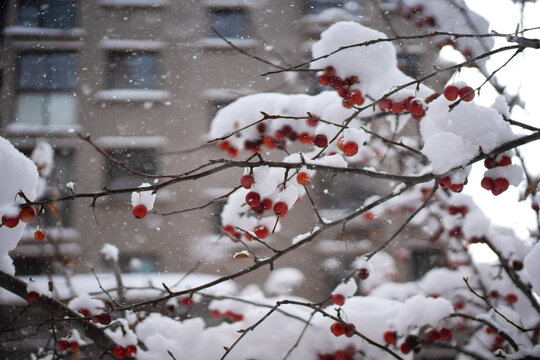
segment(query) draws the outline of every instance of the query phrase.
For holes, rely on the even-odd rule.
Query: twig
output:
[[[300,333],[296,341],[293,345],[288,351],[283,360],[287,360],[294,350],[294,349],[298,347],[299,344],[306,332],[307,328],[311,325],[311,321],[316,313],[316,311],[313,311],[310,316],[308,320]]]

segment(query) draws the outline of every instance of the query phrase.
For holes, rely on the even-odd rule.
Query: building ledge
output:
[[[214,38],[208,37],[210,38],[206,38],[199,40],[195,45],[202,48],[211,49],[229,49],[234,50],[231,46],[221,38]],[[245,49],[258,47],[260,44],[258,40],[254,39],[248,39],[228,38],[227,40],[229,41],[239,48]]]
[[[37,27],[15,26],[11,26],[5,28],[3,32],[4,35],[10,37],[30,37],[53,38],[81,38],[87,35],[86,31],[82,29],[78,28],[67,29],[47,28]]]
[[[96,143],[101,147],[106,149],[111,148],[134,149],[145,148],[161,148],[167,145],[167,138],[163,136],[103,136],[96,139]]]
[[[115,102],[119,103],[122,102],[126,103],[137,102],[164,102],[170,100],[172,96],[170,92],[165,90],[147,89],[111,89],[98,91],[94,95],[94,100],[104,102]]]
[[[163,50],[167,48],[167,43],[163,41],[141,40],[119,39],[104,39],[99,42],[99,47],[103,49],[110,50],[142,51],[156,51]]]
[[[57,137],[72,137],[74,133],[79,132],[83,130],[82,126],[77,124],[71,125],[33,125],[17,123],[12,123],[7,126],[5,130],[8,135],[13,136],[23,135],[26,136],[36,136],[41,137],[49,135]]]
[[[100,0],[99,5],[106,7],[120,8],[124,8],[128,7],[133,8],[133,7],[140,8],[158,8],[167,6],[171,5],[169,0]]]

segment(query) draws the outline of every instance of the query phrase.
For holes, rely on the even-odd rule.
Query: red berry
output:
[[[454,215],[455,215],[459,212],[459,208],[455,206],[449,206],[448,209],[449,214]]]
[[[272,207],[273,203],[271,199],[266,198],[262,200],[260,205],[263,209],[264,210],[268,210],[272,209]]]
[[[135,218],[140,219],[144,218],[147,214],[147,209],[145,205],[139,204],[133,208],[132,213]]]
[[[454,309],[456,310],[460,310],[464,309],[466,304],[465,303],[464,301],[458,301],[458,302],[454,304]]]
[[[360,268],[358,272],[358,277],[362,280],[366,280],[369,276],[369,270],[366,268]]]
[[[440,333],[435,329],[431,329],[431,330],[427,332],[426,336],[429,341],[434,342],[439,340],[440,338]]]
[[[466,86],[459,90],[459,96],[463,101],[468,102],[472,101],[474,99],[475,95],[474,91],[471,87],[467,86]]]
[[[499,296],[499,294],[497,290],[491,290],[489,294],[490,297],[494,298],[498,298]]]
[[[498,178],[493,181],[493,185],[492,194],[496,196],[507,190],[509,186],[509,183],[507,179],[505,178]]]
[[[402,343],[400,347],[400,349],[403,354],[407,354],[410,353],[411,349],[409,347],[406,343]]]
[[[233,158],[237,157],[239,152],[237,148],[233,147],[232,147],[228,149],[228,152],[229,156]]]
[[[129,345],[125,347],[125,355],[130,358],[134,358],[136,356],[137,352],[137,346],[135,345]]]
[[[485,330],[487,334],[495,334],[496,332],[496,330],[488,326]]]
[[[414,115],[418,115],[424,112],[425,112],[421,101],[416,99],[414,100],[412,100],[409,105],[409,112]]]
[[[339,294],[333,294],[331,298],[331,302],[335,305],[339,306],[343,306],[345,302],[345,298],[343,295]]]
[[[274,204],[273,209],[274,213],[279,217],[284,217],[287,215],[288,211],[288,205],[284,202],[281,201]]]
[[[22,208],[19,215],[19,219],[27,224],[35,219],[37,214],[35,208],[32,206],[27,206]]]
[[[405,104],[401,102],[395,102],[392,104],[391,111],[395,114],[401,114],[405,109]]]
[[[103,325],[107,325],[111,323],[112,319],[112,316],[108,313],[100,313],[97,318],[98,322]]]
[[[301,185],[305,185],[310,183],[310,179],[308,174],[305,172],[299,172],[296,178],[297,182]]]
[[[5,215],[3,216],[2,217],[2,222],[5,226],[9,228],[13,228],[17,226],[19,222],[19,218],[18,217],[14,218],[9,218]]]
[[[321,148],[326,147],[328,143],[328,139],[327,139],[326,135],[322,134],[316,134],[313,140],[313,144],[318,147]]]
[[[524,265],[522,261],[517,259],[512,261],[512,266],[515,271],[521,271],[523,269]]]
[[[220,142],[219,146],[220,150],[224,151],[228,151],[229,150],[231,146],[229,142],[227,141],[224,141]]]
[[[116,345],[113,351],[113,356],[117,359],[122,359],[126,356],[125,349],[125,348],[119,345]]]
[[[44,232],[40,230],[36,230],[34,233],[34,237],[35,241],[41,241],[45,238],[45,234]]]
[[[386,331],[383,336],[386,343],[387,344],[392,345],[396,343],[397,341],[397,335],[395,331]]]
[[[246,189],[250,189],[254,183],[255,181],[252,175],[243,175],[240,180],[241,186],[245,188]]]
[[[443,93],[446,99],[450,101],[453,101],[457,99],[459,95],[459,90],[456,86],[452,85],[450,85],[445,88]]]
[[[391,109],[393,104],[392,103],[391,99],[387,98],[383,98],[378,104],[379,108],[382,112],[389,112]]]
[[[269,232],[268,228],[263,225],[260,225],[256,227],[254,231],[255,234],[259,239],[263,239],[267,237],[269,233]]]
[[[345,334],[346,330],[345,326],[341,323],[337,322],[335,322],[331,327],[330,329],[334,336],[338,337]]]
[[[425,115],[425,110],[421,109],[423,110],[417,114],[411,113],[411,117],[416,120],[421,120]]]
[[[81,315],[85,317],[89,317],[92,316],[91,312],[87,309],[81,309],[77,311],[81,314]]]
[[[248,193],[245,198],[246,203],[252,207],[256,207],[260,205],[261,199],[260,195],[256,192],[254,192],[252,191]]]
[[[221,320],[223,316],[219,310],[210,310],[210,316],[215,320]]]
[[[58,349],[62,351],[67,350],[69,345],[68,341],[64,339],[60,339],[59,341],[58,339],[57,345]]]
[[[492,190],[494,185],[493,179],[486,177],[484,177],[481,182],[481,186],[485,189],[488,190]]]
[[[40,295],[40,294],[34,291],[31,291],[27,293],[27,301],[30,303],[35,303],[39,301]]]
[[[77,341],[73,341],[68,343],[68,350],[72,352],[77,352],[79,349],[79,343]]]
[[[345,328],[345,336],[348,337],[352,337],[354,334],[353,330],[357,329],[353,323],[349,323],[348,326],[353,329],[350,329],[346,327]]]
[[[506,295],[505,299],[508,304],[512,305],[516,303],[517,303],[518,299],[517,295],[516,295],[512,293]]]
[[[442,328],[439,333],[440,335],[441,340],[446,341],[450,341],[452,338],[452,332],[450,329],[446,328]]]
[[[313,118],[308,118],[307,121],[308,126],[312,127],[316,127],[318,124],[318,120]]]
[[[336,75],[336,71],[334,67],[329,65],[330,66],[326,66],[324,70],[324,74],[325,74],[330,77],[334,77]]]
[[[323,74],[321,75],[319,75],[317,79],[319,84],[323,86],[329,86],[330,84],[330,79],[327,75]]]
[[[187,296],[186,297],[182,297],[181,299],[181,303],[186,306],[189,306],[193,304],[193,301],[191,297]]]
[[[347,141],[343,146],[343,152],[345,156],[351,157],[357,154],[358,152],[358,146],[355,142],[351,141]]]
[[[507,156],[503,156],[499,162],[497,162],[497,166],[503,167],[501,166],[507,166],[512,164],[512,162],[511,158]]]
[[[458,193],[462,191],[464,186],[463,184],[454,184],[450,185],[450,190],[453,192]]]
[[[361,105],[363,104],[365,100],[363,96],[361,91],[356,89],[348,92],[349,93],[345,96],[345,100],[351,104],[356,105]]]
[[[484,166],[488,169],[489,169],[493,168],[497,166],[497,162],[494,160],[496,159],[490,158],[489,157],[484,160]]]
[[[450,187],[451,183],[451,181],[449,177],[447,176],[445,176],[441,178],[439,183],[441,187],[441,188],[445,189]]]

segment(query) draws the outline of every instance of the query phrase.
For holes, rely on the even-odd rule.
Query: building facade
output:
[[[383,20],[385,6],[393,2],[321,0],[304,1],[230,0],[175,1],[171,0],[3,0],[2,5],[2,66],[0,100],[0,133],[28,155],[40,140],[52,144],[55,156],[55,169],[49,178],[50,196],[74,192],[95,192],[105,188],[135,187],[155,179],[136,176],[117,166],[75,135],[86,134],[112,157],[140,172],[152,174],[180,174],[221,155],[214,147],[203,147],[212,117],[219,108],[245,94],[274,91],[291,93],[320,91],[314,81],[314,74],[260,76],[269,66],[245,55],[242,51],[282,64],[296,64],[310,57],[310,44],[332,22],[341,19],[359,21],[389,34],[414,28],[392,13]],[[227,273],[245,267],[246,263],[230,261],[230,254],[217,248],[235,249],[220,235],[219,206],[165,216],[152,214],[142,221],[132,218],[129,196],[117,195],[104,198],[60,203],[45,208],[41,224],[47,228],[48,241],[37,244],[28,233],[13,254],[19,275],[64,271],[87,272],[91,269],[107,269],[99,251],[105,243],[112,243],[120,248],[122,269],[127,272],[187,271],[199,264],[198,270]],[[225,193],[239,181],[238,170],[226,174],[170,187],[159,192],[155,210],[162,214],[197,206]],[[433,60],[418,44],[400,44],[400,66],[413,76],[421,76],[423,64]],[[276,242],[290,243],[290,236],[310,222],[299,210],[284,222],[291,230],[282,232]],[[295,264],[312,273],[320,269],[318,249],[307,249],[305,260],[285,259],[279,265]],[[231,41],[237,49],[224,42],[212,28]],[[313,289],[304,289],[303,296],[313,293]],[[358,255],[352,250],[348,258]]]

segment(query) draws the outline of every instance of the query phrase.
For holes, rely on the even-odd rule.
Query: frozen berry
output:
[[[343,295],[339,294],[333,294],[331,298],[331,302],[335,305],[339,306],[343,306],[345,302],[345,298]]]
[[[64,351],[68,349],[69,343],[68,341],[64,339],[59,339],[57,343],[57,346],[59,350]]]
[[[386,343],[387,344],[392,345],[396,343],[397,341],[397,335],[395,331],[386,331],[383,336]]]
[[[493,188],[494,182],[493,184],[493,179],[486,177],[484,177],[481,182],[481,186],[485,189],[488,190],[492,190]]]
[[[431,330],[427,332],[426,336],[429,341],[434,342],[439,340],[440,338],[440,333],[435,329],[431,329]]]
[[[126,355],[125,348],[119,345],[116,345],[113,351],[113,356],[117,359],[123,359]]]
[[[348,337],[352,337],[354,335],[354,331],[353,330],[357,329],[356,328],[354,324],[352,323],[350,323],[348,324],[349,328],[345,327],[345,336]]]
[[[288,205],[284,202],[281,201],[274,204],[273,209],[274,213],[279,217],[284,217],[287,215],[288,211]]]
[[[345,326],[341,323],[336,322],[330,327],[331,331],[334,336],[338,337],[345,334],[346,330]]]
[[[13,228],[17,226],[19,222],[19,218],[18,217],[10,218],[5,215],[3,216],[2,217],[2,222],[5,226],[9,228]]]
[[[182,297],[181,299],[181,303],[185,306],[189,306],[193,304],[193,299],[191,297],[187,296],[186,297]]]
[[[362,280],[366,280],[369,276],[369,270],[366,268],[360,268],[358,272],[358,277]]]
[[[444,341],[450,341],[452,338],[452,332],[450,329],[446,328],[442,328],[439,333],[440,335],[440,339]]]
[[[269,232],[268,228],[267,227],[263,225],[260,225],[256,227],[254,231],[255,235],[257,238],[262,239],[266,238],[268,236]]]
[[[22,208],[19,215],[19,219],[27,224],[35,219],[37,214],[35,208],[32,206],[27,206]]]
[[[322,134],[316,134],[313,140],[313,144],[318,147],[321,148],[326,147],[328,143],[328,139],[327,139],[326,135]]]
[[[250,189],[254,183],[255,181],[252,175],[243,175],[240,180],[241,186],[245,188],[246,189]]]
[[[42,241],[45,237],[46,236],[44,232],[40,230],[36,230],[34,233],[34,237],[35,241]]]
[[[492,194],[496,196],[507,190],[509,186],[509,183],[507,179],[505,178],[498,178],[493,181],[493,185]]]
[[[105,313],[100,313],[97,317],[98,322],[103,325],[107,325],[111,323],[112,319],[112,316],[108,313],[103,312]]]
[[[474,91],[471,87],[467,86],[466,86],[459,90],[459,96],[463,101],[468,102],[472,101],[474,99],[475,95]]]
[[[515,271],[521,271],[523,269],[524,265],[522,261],[517,259],[512,261],[512,266]]]
[[[310,179],[308,174],[305,172],[299,172],[296,178],[297,182],[301,185],[305,185],[310,183]]]
[[[68,343],[68,350],[72,352],[77,352],[79,350],[80,346],[78,342],[77,341],[73,341]]]
[[[137,346],[135,345],[129,345],[125,347],[125,353],[126,357],[133,358],[136,356],[137,352]]]
[[[512,305],[516,303],[517,303],[518,299],[517,295],[512,293],[506,295],[505,299],[508,304]]]
[[[358,152],[358,146],[355,142],[351,141],[347,141],[343,146],[343,152],[345,156],[351,157],[357,154]]]
[[[34,303],[38,302],[40,297],[39,293],[38,293],[34,291],[31,291],[27,293],[27,301],[30,303]]]
[[[378,103],[379,109],[383,112],[388,112],[391,110],[392,106],[392,101],[388,98],[384,98]]]
[[[147,209],[145,205],[139,204],[133,208],[132,213],[135,218],[140,219],[144,218],[147,214]]]
[[[441,178],[439,183],[441,187],[441,188],[445,189],[450,187],[451,183],[451,181],[449,177],[447,176],[445,176]]]
[[[456,86],[452,85],[450,85],[445,88],[443,93],[445,98],[450,101],[453,101],[457,99],[459,95],[459,90]]]
[[[250,191],[252,192],[247,193],[245,199],[246,203],[252,207],[256,207],[260,205],[261,199],[260,195],[256,192]]]

